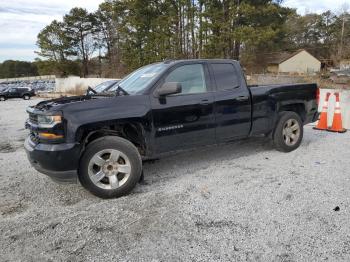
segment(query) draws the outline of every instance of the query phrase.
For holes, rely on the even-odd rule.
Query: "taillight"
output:
[[[316,90],[316,100],[317,104],[319,104],[320,98],[320,90],[318,87]]]

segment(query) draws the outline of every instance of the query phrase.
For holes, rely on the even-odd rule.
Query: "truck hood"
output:
[[[44,111],[47,110],[55,109],[57,107],[61,107],[59,106],[73,103],[79,103],[93,99],[93,97],[89,95],[83,95],[85,96],[80,96],[64,97],[43,101],[32,107],[35,109]]]
[[[113,119],[128,117],[132,117],[146,111],[149,106],[149,100],[148,96],[142,95],[113,96],[99,95],[86,95],[84,96],[65,97],[41,102],[34,106],[29,108],[29,111],[35,114],[53,114],[58,112],[63,114],[65,118],[72,120],[74,122],[102,121],[110,117]]]

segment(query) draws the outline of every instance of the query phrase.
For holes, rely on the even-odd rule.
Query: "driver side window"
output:
[[[206,84],[205,79],[204,69],[202,64],[193,64],[189,65],[180,66],[173,71],[166,77],[165,82],[177,82],[181,84],[182,90],[181,94],[189,94],[202,93],[207,92],[207,88]]]

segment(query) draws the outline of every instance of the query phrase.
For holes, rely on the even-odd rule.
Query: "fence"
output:
[[[45,75],[43,76],[26,77],[10,78],[0,79],[0,83],[5,82],[11,82],[24,81],[28,81],[45,80],[53,80],[57,77],[54,75]]]
[[[97,85],[106,81],[112,80],[113,79],[101,78],[87,78],[73,77],[70,77],[66,78],[56,78],[55,92],[64,93],[72,93],[77,94],[86,91],[89,86],[94,87]]]
[[[260,85],[279,84],[288,84],[299,83],[303,83],[307,82],[306,78],[301,76],[280,75],[264,74],[255,74],[253,75],[249,75],[247,76],[248,82],[250,85],[254,85],[258,84]]]
[[[72,76],[65,78],[56,78],[53,76],[47,75],[49,76],[31,77],[14,78],[4,79],[0,79],[0,89],[11,87],[29,87],[37,91],[46,92],[54,92],[60,95],[69,94],[77,94],[77,95],[85,93],[89,86],[94,87],[103,82],[107,81],[112,79],[102,78],[83,78]]]

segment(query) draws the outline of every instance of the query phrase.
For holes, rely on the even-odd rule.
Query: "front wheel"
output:
[[[23,99],[25,100],[29,100],[30,98],[30,96],[28,95],[23,95]]]
[[[7,99],[3,96],[0,96],[0,101],[5,101]]]
[[[107,136],[97,139],[88,145],[80,161],[79,174],[79,179],[82,185],[88,190],[95,195],[102,198],[113,198],[122,196],[128,194],[135,186],[139,180],[142,172],[142,162],[141,157],[136,147],[130,142],[120,137]]]
[[[275,129],[273,137],[273,141],[275,146],[277,150],[284,152],[290,152],[296,149],[300,146],[303,136],[303,124],[301,119],[299,115],[293,112],[288,111],[280,113],[280,117]]]

